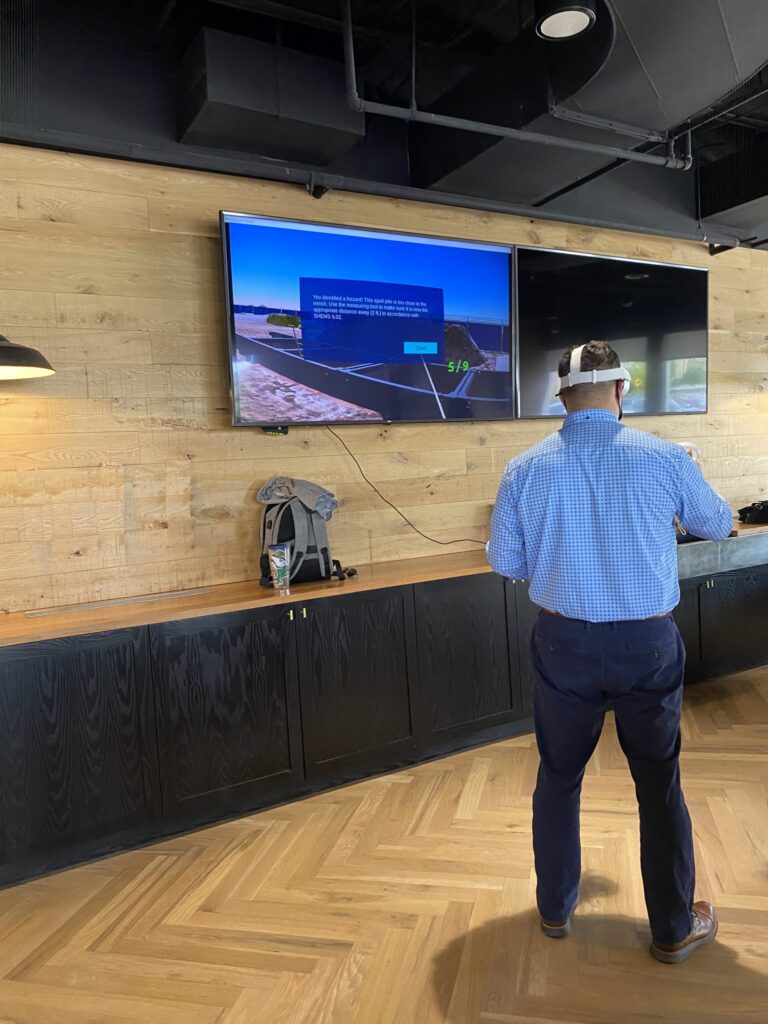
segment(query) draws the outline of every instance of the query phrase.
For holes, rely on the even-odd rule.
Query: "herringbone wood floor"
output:
[[[696,831],[700,891],[720,907],[720,940],[679,967],[660,966],[646,955],[648,936],[640,879],[633,788],[609,723],[585,783],[583,814],[585,880],[572,939],[555,943],[539,934],[532,903],[529,803],[538,759],[529,736],[462,754],[92,864],[0,893],[0,1024],[412,1024],[555,1024],[646,1024],[651,1021],[721,1024],[768,1019],[768,668],[701,685],[689,692],[685,714],[684,780]]]

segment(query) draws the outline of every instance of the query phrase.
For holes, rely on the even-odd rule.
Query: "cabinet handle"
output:
[[[290,609],[288,613],[289,621],[293,622],[294,620],[294,610]]]
[[[303,607],[302,610],[302,618],[305,619],[307,618],[307,611],[306,607]]]

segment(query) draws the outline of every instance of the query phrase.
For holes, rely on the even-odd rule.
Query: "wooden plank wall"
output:
[[[711,412],[707,416],[636,421],[644,430],[700,444],[709,476],[734,505],[764,496],[768,487],[768,253],[737,251],[709,259],[703,245],[415,203],[333,192],[317,202],[296,186],[0,145],[0,334],[41,348],[59,372],[40,382],[0,383],[0,607],[7,612],[184,589],[256,577],[259,507],[253,498],[263,480],[278,473],[310,478],[334,490],[342,504],[330,527],[334,554],[350,565],[473,548],[469,543],[442,549],[416,535],[365,483],[338,441],[324,428],[293,429],[285,439],[230,427],[218,212],[224,209],[510,243],[524,243],[711,267]],[[486,535],[490,503],[506,460],[553,429],[550,424],[345,426],[344,436],[368,475],[419,527],[443,540]]]

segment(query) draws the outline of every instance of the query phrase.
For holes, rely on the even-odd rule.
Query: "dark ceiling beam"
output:
[[[531,205],[537,208],[541,208],[552,202],[605,175],[627,165],[630,161],[622,158],[614,160],[597,169],[591,173],[584,175],[556,190],[534,200]],[[659,148],[659,143],[650,142],[636,148],[634,152],[652,152]]]
[[[672,139],[677,139],[689,132],[696,133],[706,126],[723,119],[727,123],[728,116],[735,111],[768,95],[768,89],[765,85],[766,75],[765,71],[761,68],[757,75],[737,89],[740,99],[735,99],[733,91],[729,96],[697,117],[690,118],[671,133]],[[743,96],[745,89],[748,94]]]
[[[726,123],[730,126],[747,128],[756,131],[764,131],[768,129],[768,118],[758,118],[753,115],[752,116],[732,114],[727,114],[722,116]]]
[[[768,140],[755,133],[747,145],[733,153],[700,167],[700,201],[701,217],[705,219],[715,216],[720,216],[728,211],[768,196]]]
[[[289,3],[278,0],[211,0],[220,6],[262,15],[339,35],[342,30],[342,19],[294,7]],[[359,38],[377,42],[384,41],[401,45],[405,42],[403,35],[391,31],[383,27],[368,28],[365,24],[355,25],[355,33]],[[157,25],[156,34],[160,34],[169,24],[176,10],[183,4],[183,0],[169,0]],[[419,45],[428,48],[441,49],[425,41]]]
[[[534,200],[531,205],[536,208],[540,209],[552,202],[580,188],[610,172],[626,165],[627,161],[622,159],[613,161],[589,174],[584,175],[560,188]]]
[[[473,18],[471,23],[463,30],[455,34],[448,46],[449,49],[457,46],[479,29],[484,29],[490,20],[504,8],[509,8],[510,4],[509,0],[498,0],[494,7],[486,12],[484,17],[478,21]],[[518,34],[522,31],[524,20],[523,10],[525,6],[525,0],[518,0],[517,6],[518,26]]]

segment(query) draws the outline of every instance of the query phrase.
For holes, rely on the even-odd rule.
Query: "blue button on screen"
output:
[[[403,353],[406,355],[438,355],[438,342],[416,341],[405,341],[403,344]]]

